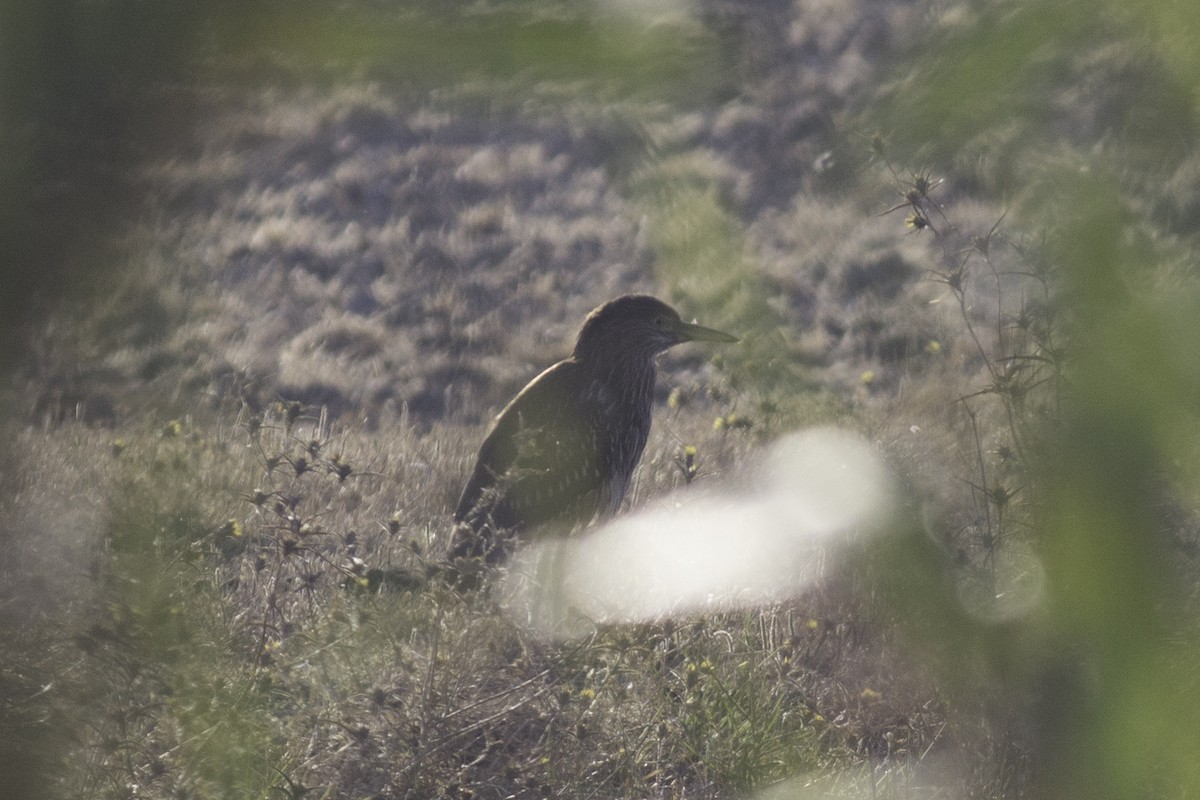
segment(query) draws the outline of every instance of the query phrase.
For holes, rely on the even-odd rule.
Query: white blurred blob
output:
[[[979,574],[958,579],[957,588],[958,599],[968,614],[985,623],[998,623],[1010,621],[1026,615],[1038,605],[1045,594],[1046,576],[1043,563],[1028,545],[1019,541],[1009,541],[996,549]]]
[[[656,505],[570,539],[546,542],[524,549],[515,560],[505,588],[506,605],[520,621],[549,636],[584,635],[597,623],[646,621],[690,612],[728,609],[778,601],[807,589],[821,576],[828,548],[880,529],[891,502],[891,482],[887,472],[864,439],[839,430],[823,428],[790,435],[773,444],[760,464],[750,470],[743,490],[718,492],[709,487],[678,492]]]

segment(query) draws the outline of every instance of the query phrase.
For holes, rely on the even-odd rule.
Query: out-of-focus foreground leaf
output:
[[[1191,240],[1166,237],[1138,192],[1172,170],[1197,145],[1197,62],[1192,44],[1200,34],[1200,14],[1191,3],[1151,2],[1132,9],[1089,3],[984,3],[918,61],[913,76],[891,95],[885,125],[910,153],[1006,159],[1008,166],[992,189],[1004,192],[1026,227],[1043,232],[1051,271],[1061,288],[1071,342],[1066,355],[1059,417],[1046,428],[1033,473],[1036,510],[1029,539],[1044,560],[1049,591],[1043,609],[1017,625],[990,625],[958,616],[953,598],[927,591],[926,604],[899,596],[930,587],[926,566],[896,569],[898,599],[931,639],[949,639],[962,645],[939,661],[951,680],[982,660],[1006,699],[1027,705],[1024,722],[1033,733],[1036,786],[1045,797],[1189,796],[1199,788],[1200,686],[1192,675],[1200,650],[1188,597],[1195,590],[1171,533],[1172,509],[1195,500],[1198,376],[1193,348],[1195,310],[1200,305]],[[1109,60],[1080,65],[1083,44],[1104,41]],[[1127,77],[1122,67],[1154,79],[1110,91],[1106,78]],[[1069,148],[1080,131],[1103,142],[1084,155]]]

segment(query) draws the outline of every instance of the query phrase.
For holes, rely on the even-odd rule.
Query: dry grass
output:
[[[20,497],[74,497],[73,487],[53,484],[52,475],[70,474],[99,487],[88,511],[104,530],[80,532],[80,552],[58,554],[46,594],[55,600],[44,616],[71,635],[65,656],[53,670],[56,712],[85,720],[59,753],[78,767],[63,775],[63,791],[119,797],[136,786],[139,793],[253,794],[302,786],[349,796],[677,796],[724,796],[804,771],[828,769],[860,754],[899,756],[880,737],[904,717],[903,752],[932,744],[938,731],[925,706],[935,701],[928,686],[900,685],[877,669],[882,630],[858,620],[849,631],[846,601],[819,597],[757,611],[600,630],[584,641],[558,645],[537,640],[485,596],[463,596],[425,577],[446,528],[446,511],[467,464],[469,432],[439,426],[422,433],[400,419],[382,435],[298,415],[279,405],[258,416],[244,412],[236,424],[199,429],[178,419],[118,440],[71,425],[38,437]],[[713,479],[746,448],[709,424],[698,439],[700,481]],[[641,479],[636,503],[645,503],[681,479],[664,436],[658,436]],[[713,412],[700,404],[668,423],[676,431],[695,431]],[[48,553],[30,538],[18,543],[17,574]],[[27,584],[11,584],[22,597],[37,594]],[[64,463],[81,457],[89,471]]]
[[[935,117],[939,68],[875,89],[927,21],[909,4],[712,4],[688,25],[719,33],[735,96],[668,101],[589,83],[474,78],[420,96],[362,80],[298,89],[213,89],[198,93],[211,113],[191,144],[140,175],[155,205],[121,234],[131,262],[99,292],[64,302],[39,327],[12,387],[0,481],[3,718],[15,792],[66,797],[646,798],[1186,795],[1195,785],[1195,680],[1178,667],[1196,654],[1195,448],[1191,341],[1196,156],[1177,152],[1188,125],[1163,111],[1164,137],[1132,124],[1140,81],[1180,92],[1137,48],[1100,24],[1076,40],[1087,57],[1050,59],[1089,88],[1064,80],[1041,109],[944,142],[910,141]],[[459,594],[437,577],[450,512],[490,415],[541,368],[564,355],[585,311],[622,291],[652,291],[745,341],[719,352],[689,345],[663,357],[654,429],[625,511],[669,507],[673,490],[739,486],[762,446],[799,427],[832,422],[866,435],[904,487],[887,536],[825,551],[822,581],[775,603],[587,627],[577,639],[542,639],[497,591]],[[973,53],[974,5],[941,19],[946,54]],[[891,108],[896,142],[872,135],[875,103]],[[1003,20],[1024,36],[1028,10]],[[1049,146],[1039,124],[1071,135]],[[1092,172],[1116,178],[1078,188]]]

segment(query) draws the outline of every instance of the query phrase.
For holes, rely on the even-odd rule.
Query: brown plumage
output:
[[[455,527],[450,550],[450,558],[482,557],[490,564],[504,559],[511,550],[514,539],[528,536],[533,530],[552,526],[561,533],[617,511],[648,438],[658,353],[685,341],[737,342],[734,336],[683,321],[673,308],[650,296],[627,294],[596,308],[585,319],[572,355],[536,376],[498,415],[484,441],[454,515]]]

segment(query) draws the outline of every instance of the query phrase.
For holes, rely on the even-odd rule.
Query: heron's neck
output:
[[[643,406],[652,402],[656,373],[656,354],[629,354],[618,358],[596,359],[585,362],[593,389],[591,393],[605,405],[620,405]]]

